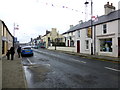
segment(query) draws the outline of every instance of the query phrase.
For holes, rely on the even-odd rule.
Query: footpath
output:
[[[3,90],[6,88],[13,90],[10,88],[15,88],[19,89],[20,88],[25,88],[23,89],[27,88],[27,85],[25,79],[26,81],[25,77],[21,61],[20,57],[19,59],[18,57],[15,53],[15,57],[14,60],[7,60],[6,57],[3,57],[2,60],[2,86]]]
[[[98,55],[92,55],[79,53],[76,53],[74,48],[72,47],[73,48],[69,47],[64,48],[66,47],[57,47],[56,50],[55,49],[55,47],[50,47],[47,49],[52,50],[57,51],[69,54],[73,55],[77,55],[83,58],[94,59],[95,60],[108,61],[116,63],[120,63],[120,56],[119,58],[115,57],[106,56]]]

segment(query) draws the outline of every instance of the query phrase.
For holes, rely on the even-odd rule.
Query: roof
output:
[[[8,29],[8,28],[4,22],[4,20],[3,22],[0,18],[0,20],[2,23],[6,28],[6,29],[11,36],[14,37],[10,32]]]
[[[114,11],[110,13],[107,15],[105,15],[98,17],[98,21],[94,22],[93,21],[93,25],[97,25],[108,22],[120,19],[120,9],[115,11]],[[72,27],[67,31],[64,33],[62,34],[70,33],[68,32],[73,32],[77,30],[78,30],[92,26],[91,25],[91,20],[89,20],[89,21],[81,23],[82,24],[78,24]]]

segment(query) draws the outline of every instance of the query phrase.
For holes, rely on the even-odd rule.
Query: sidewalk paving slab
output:
[[[3,90],[5,88],[25,88],[23,89],[27,88],[26,80],[25,77],[22,65],[21,60],[21,59],[16,57],[18,57],[16,54],[14,60],[7,60],[5,56],[2,60],[2,86]]]

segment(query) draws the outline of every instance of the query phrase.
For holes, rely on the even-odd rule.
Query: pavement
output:
[[[79,53],[76,52],[71,49],[72,50],[66,50],[64,47],[63,49],[59,48],[61,49],[57,48],[57,50],[56,50],[53,48],[49,48],[49,50],[58,51],[61,52],[73,55],[77,55],[83,58],[93,59],[96,60],[107,61],[115,63],[120,63],[120,57],[112,57],[108,56],[96,55],[85,54]],[[67,49],[69,49],[68,47]]]
[[[8,88],[10,88],[12,90],[14,88],[19,88],[17,89],[21,88],[25,88],[23,89],[27,88],[27,86],[24,72],[21,61],[22,59],[17,57],[19,56],[16,54],[15,55],[14,60],[7,60],[7,58],[5,57],[2,58],[2,87],[3,89]]]

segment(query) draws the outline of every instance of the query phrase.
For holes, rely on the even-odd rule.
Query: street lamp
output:
[[[92,20],[93,12],[93,1],[91,0],[91,41],[92,39],[91,46],[91,55],[93,55],[93,36],[92,38],[93,32],[92,34],[93,27],[92,29],[93,24]],[[86,5],[90,3],[87,1],[83,4],[87,4]]]

